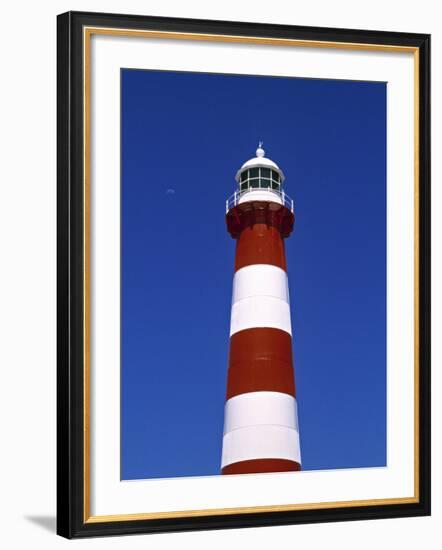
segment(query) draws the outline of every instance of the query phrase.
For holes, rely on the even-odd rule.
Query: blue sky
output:
[[[295,199],[295,231],[286,242],[293,331],[293,339],[303,470],[384,466],[386,461],[386,85],[382,83],[128,70],[122,71],[122,479],[214,475],[219,474],[223,425],[235,241],[227,233],[224,219],[226,198],[235,190],[234,172],[255,153],[258,140],[263,140],[267,155],[282,168],[286,176],[285,191]]]

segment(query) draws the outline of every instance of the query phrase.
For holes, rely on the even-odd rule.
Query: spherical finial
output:
[[[264,157],[265,153],[265,152],[262,147],[263,143],[262,141],[259,141],[258,147],[256,151],[256,156],[260,158]]]

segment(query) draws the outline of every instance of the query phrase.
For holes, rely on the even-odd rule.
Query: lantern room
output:
[[[262,189],[280,191],[285,178],[281,169],[271,160],[265,157],[265,152],[261,141],[256,152],[256,157],[251,159],[244,163],[237,173],[235,178],[239,186],[240,193],[254,189]]]

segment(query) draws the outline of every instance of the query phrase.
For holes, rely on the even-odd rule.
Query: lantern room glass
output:
[[[252,168],[243,171],[240,176],[240,191],[246,191],[250,189],[267,189],[280,190],[281,184],[281,178],[278,172],[269,168]]]

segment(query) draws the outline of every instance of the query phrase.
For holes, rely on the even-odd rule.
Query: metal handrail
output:
[[[294,202],[292,198],[285,193],[285,191],[281,191],[269,188],[252,188],[247,190],[239,191],[235,191],[226,201],[226,215],[230,209],[238,205],[241,198],[245,195],[252,192],[263,190],[261,191],[271,192],[277,195],[280,200],[282,205],[288,208],[293,214],[294,210]]]

